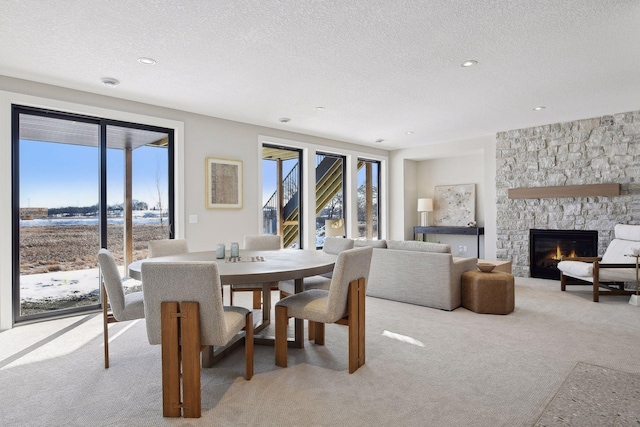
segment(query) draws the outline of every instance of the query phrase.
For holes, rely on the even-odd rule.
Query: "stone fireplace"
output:
[[[597,255],[602,255],[612,239],[615,223],[640,224],[640,111],[635,111],[589,119],[547,125],[498,133],[496,137],[497,258],[511,260],[513,274],[522,277],[531,277],[530,240],[530,229],[547,230],[588,230],[597,232]],[[535,198],[509,199],[508,189],[573,185],[620,183],[620,194],[612,196],[556,197],[539,196]]]
[[[530,273],[531,277],[560,280],[560,275],[556,265],[564,258],[571,257],[592,257],[597,256],[598,246],[598,235],[597,231],[589,230],[549,230],[531,229],[529,232],[529,244]]]

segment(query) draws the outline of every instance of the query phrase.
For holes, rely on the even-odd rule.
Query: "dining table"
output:
[[[216,250],[208,251],[190,252],[160,257],[149,258],[133,262],[128,267],[129,277],[140,280],[144,288],[144,279],[141,274],[142,264],[150,262],[182,262],[213,261],[217,262],[221,285],[248,284],[255,284],[262,287],[263,303],[261,317],[254,326],[254,344],[274,345],[275,337],[257,334],[270,324],[271,302],[271,288],[280,281],[293,280],[295,285],[295,293],[303,292],[304,286],[304,278],[326,273],[332,272],[336,261],[337,255],[318,250],[281,249],[279,250],[240,250],[238,257],[231,257],[228,250],[223,259],[216,258]],[[227,346],[214,350],[212,346],[203,352],[203,367],[211,366],[235,348],[241,342],[239,337]],[[294,336],[288,340],[288,346],[294,348],[302,348],[304,344],[304,324],[302,319],[294,319]]]

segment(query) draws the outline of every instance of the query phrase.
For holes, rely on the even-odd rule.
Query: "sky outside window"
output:
[[[20,206],[54,208],[70,206],[89,206],[97,204],[99,199],[98,188],[98,148],[91,146],[20,140]],[[150,209],[158,203],[158,186],[156,177],[160,177],[159,183],[162,194],[168,194],[167,187],[168,166],[167,161],[167,149],[162,147],[151,147],[143,146],[133,151],[133,198],[148,204]],[[108,184],[108,205],[122,204],[124,196],[124,151],[109,149],[107,170]]]

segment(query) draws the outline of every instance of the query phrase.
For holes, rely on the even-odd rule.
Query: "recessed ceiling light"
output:
[[[406,131],[405,134],[407,135],[411,135],[415,133],[412,131]]]
[[[282,123],[287,123],[292,119],[288,118],[281,118],[278,120]]]
[[[112,88],[118,85],[119,83],[120,82],[116,79],[112,78],[102,78],[101,81],[106,87]]]
[[[319,106],[314,108],[316,109],[314,110],[319,111],[325,111],[326,109],[325,107]]]
[[[156,64],[156,60],[152,59],[154,58],[146,57],[140,57],[139,59],[138,57],[138,62],[145,65],[154,65]]]
[[[463,67],[470,67],[476,65],[478,62],[475,60],[467,60],[460,65]]]
[[[540,111],[546,108],[547,107],[541,106],[539,106],[532,109],[535,111]]]
[[[385,140],[383,139],[379,139],[375,140],[375,143],[381,143]]]

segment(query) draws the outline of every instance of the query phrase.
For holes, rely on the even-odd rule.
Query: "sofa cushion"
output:
[[[429,242],[411,241],[405,241],[387,240],[386,243],[388,249],[403,250],[425,252],[447,253],[451,253],[451,249],[450,245]]]
[[[387,245],[386,240],[366,240],[356,239],[354,242],[354,247],[364,247],[369,246],[375,248],[387,248]]]

